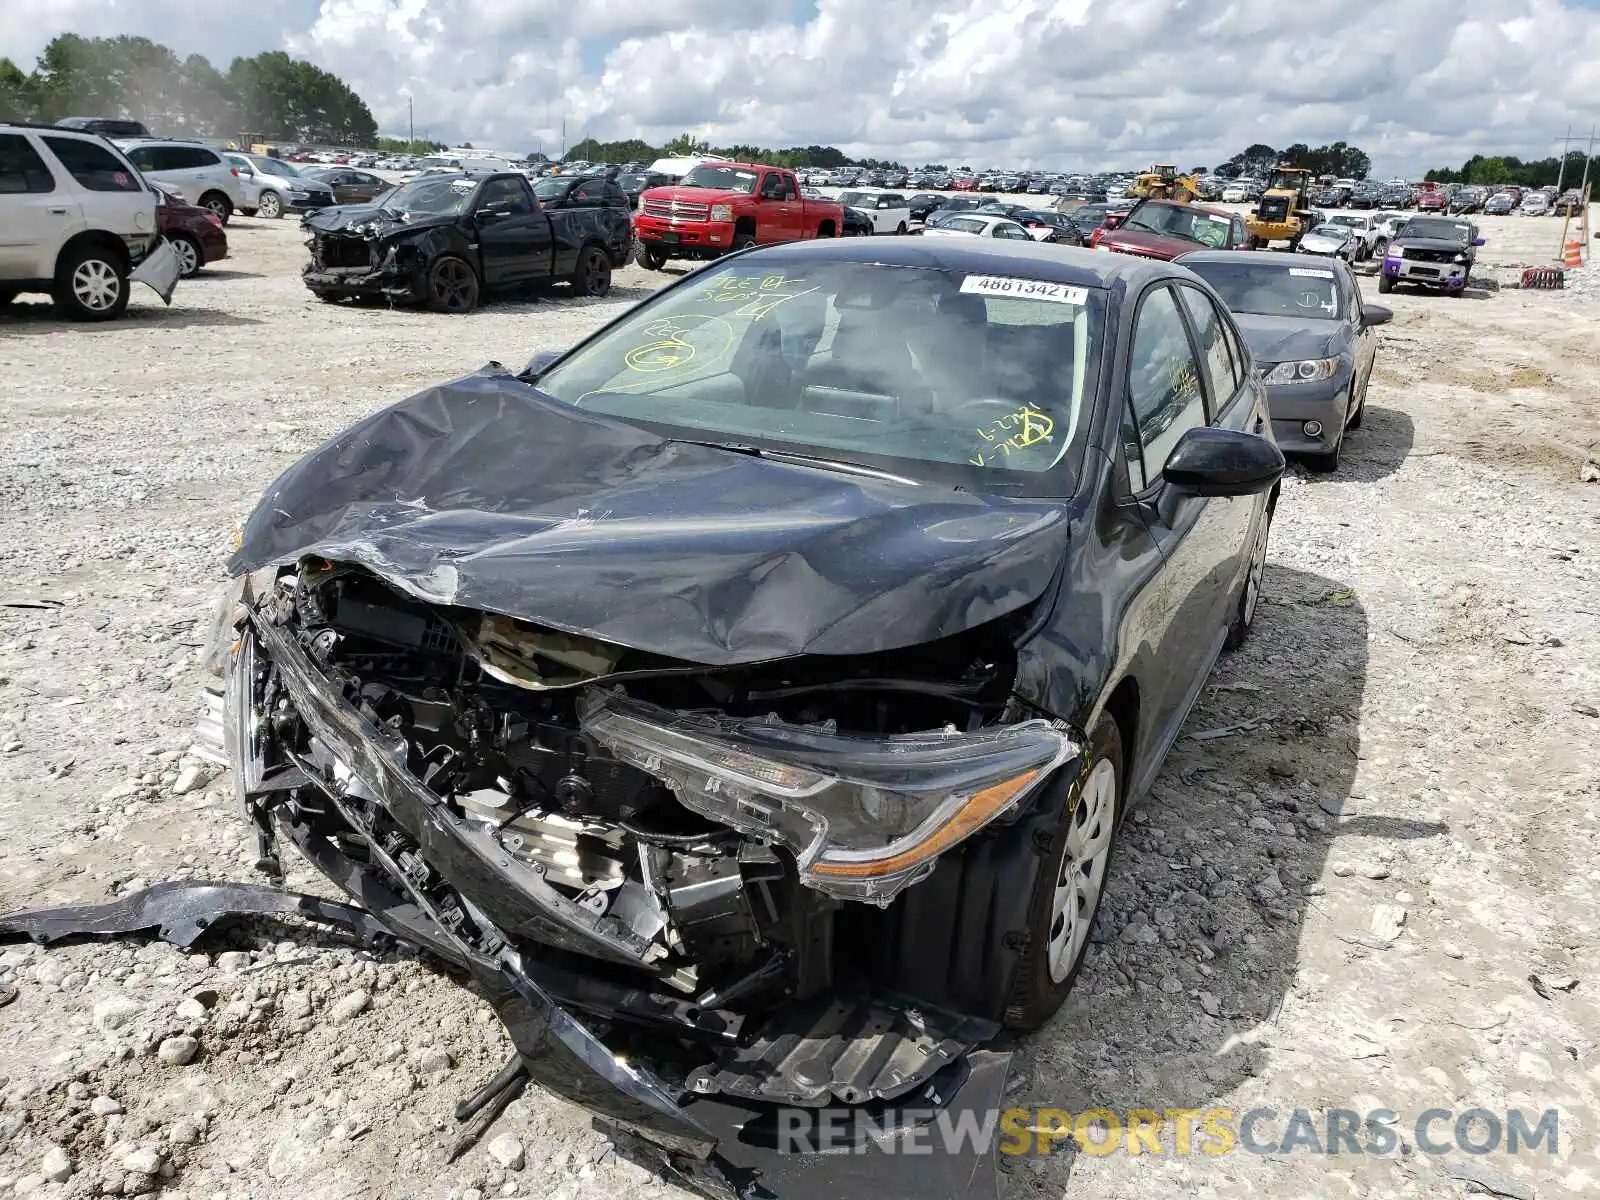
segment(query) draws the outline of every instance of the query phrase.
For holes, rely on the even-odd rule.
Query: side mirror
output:
[[[1169,487],[1182,494],[1210,497],[1240,497],[1256,495],[1268,490],[1281,478],[1286,466],[1284,456],[1274,442],[1258,435],[1208,426],[1191,428],[1179,441],[1164,466],[1163,477]]]
[[[518,377],[530,382],[534,381],[558,359],[563,355],[564,351],[543,351],[535,354]]]
[[[1393,311],[1386,306],[1363,304],[1361,312],[1360,324],[1363,328],[1367,328],[1389,323],[1393,317]]]
[[[1478,237],[1474,239],[1473,244],[1476,247],[1483,247],[1486,243],[1486,238],[1482,237]]]

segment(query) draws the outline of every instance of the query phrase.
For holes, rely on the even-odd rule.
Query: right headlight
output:
[[[580,707],[581,728],[618,758],[664,781],[686,807],[761,840],[778,842],[794,853],[802,882],[827,894],[885,905],[905,887],[929,874],[937,858],[1012,808],[1061,765],[1085,752],[1078,738],[1058,724],[1036,719],[966,734],[952,730],[884,737],[838,734],[830,728],[667,710],[613,693],[590,692]]]
[[[728,204],[715,204],[710,207],[709,214],[709,219],[713,222],[723,223],[730,222],[734,219],[732,206]]]
[[[1282,384],[1314,382],[1330,378],[1336,373],[1340,360],[1338,356],[1327,358],[1280,362],[1263,375],[1266,384]]]

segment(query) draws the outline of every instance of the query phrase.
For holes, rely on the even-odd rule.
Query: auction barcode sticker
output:
[[[1288,270],[1290,275],[1296,277],[1304,277],[1330,279],[1335,278],[1333,270],[1325,269],[1292,267]]]
[[[1048,281],[981,275],[967,275],[960,286],[959,292],[1025,299],[1033,299],[1080,306],[1087,303],[1087,289]]]

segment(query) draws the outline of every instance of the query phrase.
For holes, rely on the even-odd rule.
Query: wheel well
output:
[[[756,232],[756,219],[749,216],[740,216],[735,223],[735,237],[746,235],[754,236]]]
[[[831,237],[835,236],[836,225],[834,221],[830,219],[825,219],[819,224],[818,237]]]
[[[231,199],[227,196],[226,192],[219,188],[214,188],[205,190],[199,197],[198,203],[203,206],[207,198],[211,196],[216,196],[221,197],[231,210],[233,206]]]
[[[92,248],[106,254],[117,262],[125,274],[131,270],[131,258],[126,245],[122,240],[102,231],[88,231],[74,236],[62,247],[57,259],[57,271],[62,263],[70,254],[83,249]]]
[[[1122,741],[1124,761],[1121,765],[1122,786],[1125,800],[1129,789],[1131,772],[1130,765],[1135,756],[1136,738],[1140,712],[1140,693],[1136,680],[1130,676],[1121,680],[1113,690],[1105,705],[1105,712],[1111,716],[1116,723]]]

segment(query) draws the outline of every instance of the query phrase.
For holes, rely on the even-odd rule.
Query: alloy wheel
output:
[[[466,264],[454,259],[445,259],[435,266],[431,279],[431,287],[436,306],[444,311],[461,312],[470,307],[474,284],[470,269]]]
[[[1109,860],[1116,809],[1117,783],[1115,765],[1108,759],[1100,759],[1091,770],[1065,832],[1066,845],[1055,889],[1048,945],[1048,964],[1051,980],[1058,984],[1067,977],[1082,951],[1090,930]]]
[[[172,244],[179,261],[182,277],[187,278],[197,273],[200,268],[199,255],[193,242],[183,236],[172,240]]]
[[[94,312],[110,310],[116,303],[122,291],[122,282],[114,266],[104,260],[90,258],[81,263],[73,273],[71,284],[74,296],[85,309]]]
[[[281,200],[275,192],[268,191],[262,193],[259,200],[258,215],[267,219],[276,219],[281,217],[282,209]]]

